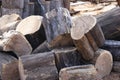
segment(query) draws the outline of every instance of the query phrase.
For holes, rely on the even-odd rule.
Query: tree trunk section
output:
[[[82,64],[81,56],[80,55],[76,50],[76,48],[72,48],[68,47],[69,48],[59,49],[54,49],[53,51],[54,53],[56,66],[58,70],[58,73],[62,68],[67,67],[74,66]]]

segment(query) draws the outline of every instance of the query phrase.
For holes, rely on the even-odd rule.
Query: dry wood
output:
[[[57,70],[55,66],[54,59],[55,61],[54,57],[54,53],[52,52],[45,52],[43,53],[35,54],[23,56],[21,58],[24,68],[27,70],[28,77],[27,75],[27,80],[35,80],[33,79],[40,80],[57,80],[58,78],[58,74]]]
[[[111,70],[112,70],[113,62],[112,56],[110,52],[106,50],[98,49],[100,50],[96,51],[94,59],[92,61],[93,64],[95,64],[95,67],[97,71],[97,76],[98,78],[102,78],[110,74]]]
[[[106,40],[104,46],[102,46],[102,48],[111,52],[113,57],[113,60],[116,61],[120,61],[120,41],[110,40]]]
[[[97,76],[97,72],[94,66],[95,65],[83,65],[81,66],[76,66],[65,68],[63,68],[60,72],[59,77],[60,75],[59,80],[97,80],[98,79]],[[100,80],[100,79],[99,78],[99,80]]]
[[[47,40],[51,47],[55,46],[53,47],[58,47],[58,45],[62,46],[66,46],[67,44],[67,46],[72,44],[72,39],[70,37],[69,32],[70,34],[70,29],[72,25],[71,26],[72,22],[71,24],[71,18],[68,10],[64,8],[60,8],[62,7],[55,9],[54,9],[51,11],[47,13],[46,14],[46,19],[44,21],[44,26],[46,34]],[[67,36],[68,37],[67,40],[63,40],[66,39]],[[69,39],[71,40],[68,40]]]
[[[25,35],[23,35],[20,33],[16,31],[12,30],[10,30],[10,31],[3,34],[2,37],[1,42],[0,40],[0,45],[2,49],[2,51],[14,51],[12,52],[16,53],[17,56],[20,56],[30,54],[32,51],[31,45],[29,43],[24,36]]]
[[[56,66],[59,72],[62,68],[67,67],[74,66],[82,64],[81,56],[79,54],[76,50],[76,48],[72,47],[73,48],[70,47],[66,48],[62,49],[64,48],[56,49],[52,50],[54,51],[55,60]]]
[[[22,34],[26,36],[27,39],[30,43],[33,49],[34,49],[40,45],[44,40],[45,38],[44,37],[46,36],[41,36],[41,30],[40,32],[43,17],[41,16],[30,16],[26,18],[21,21],[16,28],[16,31],[18,31],[22,33]]]
[[[120,8],[118,7],[115,8],[109,11],[98,16],[97,15],[98,22],[100,25],[102,29],[106,39],[115,39],[113,40],[117,39],[115,40],[120,40],[119,35],[120,37],[119,33],[120,35],[120,28],[119,30],[120,26],[120,23],[119,22],[120,18],[119,17],[120,15],[116,13],[119,13],[120,12]]]

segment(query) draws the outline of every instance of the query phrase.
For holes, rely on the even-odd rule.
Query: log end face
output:
[[[95,67],[98,73],[97,73],[99,78],[102,78],[110,74],[111,70],[112,70],[113,60],[112,56],[110,52],[106,50],[101,50],[103,49],[99,50],[98,49],[97,53],[101,53],[100,54],[97,59],[95,65]]]

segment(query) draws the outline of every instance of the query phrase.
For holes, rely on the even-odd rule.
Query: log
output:
[[[106,39],[113,40],[120,40],[119,37],[120,32],[119,29],[120,26],[119,19],[120,21],[119,16],[120,16],[118,13],[117,15],[115,14],[120,12],[120,8],[118,7],[115,8],[109,11],[98,16],[97,15],[98,22],[101,27],[103,32]]]
[[[55,66],[54,59],[55,61],[54,57],[54,53],[52,52],[45,52],[43,53],[35,54],[23,56],[21,58],[24,68],[25,70],[26,68],[27,73],[26,71],[27,75],[28,73],[27,80],[35,80],[33,79],[40,80],[57,80],[58,78],[58,74],[57,70]]]
[[[94,24],[91,26],[92,25],[89,23],[86,23],[82,20],[84,20],[83,17],[76,17],[78,18],[73,18],[74,25],[73,26],[71,29],[71,36],[74,42],[74,43],[78,50],[82,55],[85,60],[89,60],[93,58],[94,57],[94,53],[93,49],[89,43],[89,42],[86,36],[85,37],[85,33],[89,32],[89,31],[91,28],[92,26],[93,27],[95,23],[93,20]],[[80,22],[82,24],[79,24]],[[90,27],[87,26],[89,26],[89,25],[90,24]],[[79,20],[79,23],[78,22]]]
[[[46,13],[45,17],[46,17],[44,20],[44,27],[48,43],[49,43],[52,49],[53,46],[52,45],[57,48],[58,47],[64,47],[69,45],[70,47],[72,43],[73,44],[72,40],[69,34],[70,34],[70,29],[72,25],[71,20],[71,18],[68,10],[64,8],[58,7],[60,8],[54,9],[51,11],[47,13]],[[66,39],[67,38],[65,37],[68,37],[67,41],[63,39]],[[69,39],[71,40],[68,40]],[[59,45],[61,46],[58,46]]]
[[[16,31],[21,32],[24,36],[25,34],[25,36],[31,45],[33,49],[33,50],[39,46],[43,41],[44,43],[45,37],[45,36],[40,33],[43,33],[44,35],[44,30],[42,28],[42,25],[41,26],[43,17],[41,16],[30,16],[26,18],[21,21],[16,28]],[[42,29],[42,31],[40,30]]]
[[[59,80],[97,80],[98,79],[97,76],[97,72],[94,66],[95,65],[83,65],[81,66],[76,66],[65,68],[62,69],[59,74],[60,75]],[[100,80],[100,79],[99,78],[99,80]]]
[[[120,0],[116,0],[119,6],[120,6]]]
[[[47,41],[45,41],[37,47],[32,53],[33,54],[45,52],[49,52],[51,49]]]
[[[12,52],[16,53],[17,56],[27,55],[31,53],[32,51],[32,47],[31,46],[24,36],[24,35],[16,31],[12,30],[10,30],[10,31],[5,33],[2,35],[2,39],[0,39],[0,43],[1,51],[14,51]]]
[[[62,49],[64,48],[56,49],[51,50],[54,52],[56,66],[58,71],[59,72],[62,68],[74,66],[78,65],[83,64],[82,60],[80,59],[82,59],[80,55],[76,50],[77,49],[73,47],[70,47],[66,48]]]
[[[120,41],[110,40],[106,40],[104,46],[101,47],[104,49],[110,51],[113,57],[113,60],[116,61],[120,61],[120,49],[119,51],[120,47]]]
[[[100,48],[97,52],[96,50],[95,56],[91,62],[94,64],[97,71],[97,78],[102,78],[110,74],[110,73],[112,69],[113,63],[113,59],[111,53],[109,51],[101,49]]]

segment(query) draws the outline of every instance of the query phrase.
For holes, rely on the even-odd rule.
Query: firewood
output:
[[[94,56],[94,51],[90,44],[89,43],[89,42],[86,36],[85,37],[85,33],[89,32],[89,30],[93,27],[94,27],[95,24],[94,19],[92,20],[91,23],[87,22],[84,22],[84,18],[87,18],[83,16],[84,17],[81,17],[73,18],[74,25],[73,26],[71,29],[71,36],[74,42],[74,43],[78,50],[82,55],[85,60],[89,60],[93,58]],[[88,20],[90,18],[88,15]],[[92,22],[92,21],[93,21],[93,25]],[[88,27],[89,26],[91,27]]]
[[[72,38],[71,40],[70,33],[70,29],[72,25],[71,18],[68,10],[64,8],[60,7],[56,9],[54,9],[51,11],[47,13],[46,14],[46,19],[44,21],[44,26],[46,34],[47,40],[51,47],[53,47],[53,44],[55,48],[59,47],[62,47],[69,46],[73,45]],[[66,39],[65,41],[66,37],[68,37],[67,40]]]
[[[17,56],[20,56],[30,54],[32,51],[32,47],[31,46],[24,36],[25,35],[23,35],[20,33],[16,31],[12,30],[11,30],[8,32],[4,33],[0,42],[0,45],[2,49],[2,51],[14,51],[12,52],[16,53]]]
[[[113,60],[116,61],[120,61],[120,49],[119,51],[120,47],[120,41],[112,40],[106,40],[104,46],[101,47],[104,49],[110,51],[113,57]]]
[[[120,30],[119,32],[120,25],[119,21],[120,19],[118,18],[120,15],[116,13],[119,13],[120,12],[120,8],[118,7],[115,8],[107,12],[97,16],[98,22],[102,29],[104,34],[105,38],[111,40],[120,40],[119,35],[120,37]]]
[[[76,48],[72,47],[68,47],[66,48],[62,49],[64,48],[54,49],[52,50],[54,53],[56,66],[58,70],[58,73],[62,68],[67,67],[79,65],[83,63],[82,60],[81,56],[80,55],[77,51]]]
[[[76,66],[64,68],[60,71],[59,76],[59,80],[97,80],[98,79],[97,76],[97,72],[94,66],[95,65],[82,65],[80,66]],[[100,79],[99,78],[99,80],[100,80]]]
[[[97,76],[98,78],[102,78],[110,74],[111,70],[112,70],[113,62],[112,56],[110,52],[106,50],[98,49],[100,50],[96,51],[95,56],[91,62],[96,65],[95,66],[95,67],[97,71]]]
[[[22,56],[21,58],[23,65],[23,66],[26,71],[26,75],[28,75],[27,78],[27,80],[35,80],[33,79],[40,80],[58,80],[58,74],[55,64],[54,52],[45,52],[43,53],[35,54]]]
[[[43,28],[41,26],[43,17],[41,16],[30,16],[26,18],[21,21],[16,28],[16,31],[20,32],[24,35],[25,35],[27,39],[31,45],[33,49],[33,50],[37,47],[45,40],[45,36],[41,36],[41,30],[39,30]]]
[[[47,41],[45,41],[37,47],[32,53],[33,54],[45,52],[49,52],[51,49]]]

